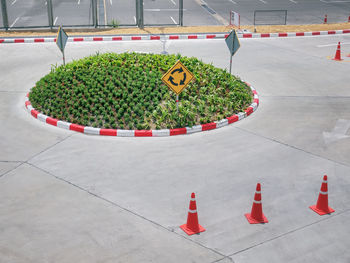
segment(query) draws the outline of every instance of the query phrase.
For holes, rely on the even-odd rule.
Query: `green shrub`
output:
[[[34,108],[52,117],[62,118],[62,120],[92,127],[126,129],[173,128],[196,125],[222,119],[242,111],[248,107],[252,100],[252,94],[248,86],[238,78],[221,69],[216,68],[212,65],[206,64],[196,58],[181,57],[180,55],[167,55],[128,53],[117,54],[113,53],[98,54],[69,63],[65,66],[53,66],[50,73],[38,81],[29,94],[29,98]],[[179,59],[196,77],[180,95],[179,109],[181,113],[177,113],[174,93],[160,80],[162,75]]]

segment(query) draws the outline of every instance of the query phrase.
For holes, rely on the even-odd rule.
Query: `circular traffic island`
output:
[[[43,120],[51,119],[50,124],[55,123],[57,127],[57,121],[90,128],[122,130],[152,130],[173,129],[196,126],[226,120],[241,112],[246,113],[252,103],[257,105],[251,88],[244,82],[226,71],[204,63],[196,58],[177,55],[167,55],[132,53],[108,53],[104,54],[98,54],[75,61],[64,66],[52,67],[51,72],[38,81],[29,94],[30,110],[35,112],[34,116],[40,114]],[[161,77],[179,60],[195,77],[179,95],[179,106],[177,111],[176,94],[169,87],[162,82]],[[181,71],[177,69],[169,79],[175,85],[179,85],[188,77]]]

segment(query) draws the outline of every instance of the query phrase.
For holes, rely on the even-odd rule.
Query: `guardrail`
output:
[[[19,3],[16,3],[16,0],[10,2],[6,0],[0,0],[1,9],[0,18],[0,29],[10,30],[11,29],[47,28],[53,29],[61,25],[65,27],[90,27],[94,28],[105,27],[132,26],[137,26],[142,29],[146,25],[155,26],[157,25],[162,26],[166,25],[179,26],[183,26],[183,0],[178,0],[178,9],[179,13],[178,22],[170,24],[162,23],[157,24],[147,23],[144,18],[144,5],[143,0],[128,1],[124,3],[126,5],[125,10],[131,11],[130,17],[135,14],[133,23],[127,19],[121,22],[112,17],[107,17],[107,12],[106,3],[110,3],[110,7],[112,7],[112,0],[108,1],[104,0],[78,0],[75,2],[69,3],[65,3],[65,9],[62,8],[62,3],[57,0],[46,0],[45,7],[42,2],[34,1],[36,0],[21,2],[21,5],[16,7]],[[31,9],[27,7],[30,5],[33,10],[33,16],[24,16],[22,23],[26,23],[27,18],[27,25],[14,26],[19,19],[19,15],[16,19],[16,12],[28,13]],[[58,16],[55,17],[55,13],[59,13],[67,19],[60,23],[56,24]],[[123,17],[123,11],[120,7],[118,15]],[[29,22],[30,19],[35,20]],[[129,22],[123,22],[127,20]]]

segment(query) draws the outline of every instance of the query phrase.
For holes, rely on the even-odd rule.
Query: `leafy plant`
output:
[[[252,94],[249,87],[237,77],[231,75],[224,70],[217,68],[210,64],[206,64],[196,58],[181,57],[180,55],[168,55],[129,53],[116,54],[112,53],[101,54],[97,52],[95,55],[71,62],[65,66],[52,65],[50,73],[39,80],[29,93],[29,98],[34,108],[47,115],[78,124],[95,127],[121,129],[151,129],[175,128],[196,125],[215,121],[230,116],[247,108],[252,100]],[[179,114],[177,111],[174,93],[161,81],[162,75],[179,59],[196,77],[180,95]]]

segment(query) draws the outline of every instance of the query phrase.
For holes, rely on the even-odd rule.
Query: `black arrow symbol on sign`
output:
[[[168,80],[173,84],[171,85],[178,86],[178,84],[173,81],[174,79],[171,75]]]
[[[184,77],[180,82],[180,85],[184,85],[185,83],[186,77],[186,73],[183,73]]]
[[[183,71],[182,67],[178,68],[180,69],[176,69],[171,72],[171,74],[174,74],[176,72],[182,73]]]

